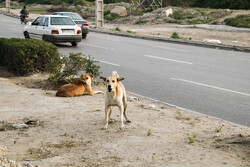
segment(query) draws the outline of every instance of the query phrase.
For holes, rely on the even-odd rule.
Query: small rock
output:
[[[162,16],[167,17],[171,14],[173,14],[173,12],[172,8],[168,8],[170,9],[164,10],[162,12]]]
[[[29,120],[24,123],[27,125],[39,125],[39,121],[37,120]]]
[[[156,108],[157,107],[153,104],[149,104],[149,108],[153,109],[154,111]]]
[[[113,16],[118,16],[116,15],[121,16],[127,16],[127,11],[125,7],[120,6],[116,6],[115,8],[110,11],[110,15]]]
[[[13,128],[17,129],[21,129],[28,128],[28,125],[24,124],[16,124],[18,125],[13,125]]]
[[[139,101],[139,98],[135,97],[128,97],[128,101],[135,102],[135,101]]]
[[[219,40],[213,39],[203,39],[204,42],[213,43],[220,43],[218,44],[223,43]]]

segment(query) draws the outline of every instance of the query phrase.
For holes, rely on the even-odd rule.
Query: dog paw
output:
[[[131,120],[126,120],[127,123],[131,123]]]
[[[122,130],[124,130],[124,125],[121,125],[119,129]]]
[[[106,126],[101,129],[103,130],[107,130],[107,127]]]
[[[116,121],[113,119],[109,119],[109,123],[114,123]]]

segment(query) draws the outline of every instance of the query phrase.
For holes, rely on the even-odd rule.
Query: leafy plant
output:
[[[96,77],[98,77],[100,74],[100,67],[101,66],[94,64],[98,62],[93,57],[89,56],[82,55],[82,53],[71,53],[70,52],[69,57],[64,56],[59,60],[55,61],[50,64],[49,65],[49,72],[51,72],[51,74],[48,80],[53,83],[61,83],[59,82],[67,83],[71,83],[75,81],[75,77],[79,72],[80,71],[84,71],[87,73],[91,73]]]
[[[194,143],[196,138],[196,135],[191,135],[187,134],[189,141],[189,143]]]
[[[151,136],[152,134],[150,130],[147,131],[147,136]]]
[[[229,18],[225,20],[226,25],[234,26],[237,27],[241,27],[250,28],[250,15],[239,15],[235,18]]]

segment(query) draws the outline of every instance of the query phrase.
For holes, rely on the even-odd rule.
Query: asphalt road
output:
[[[80,52],[86,55],[90,55],[100,61],[102,75],[109,76],[113,70],[117,70],[121,77],[125,77],[124,84],[128,91],[173,105],[190,110],[216,117],[250,127],[250,54],[242,52],[229,51],[176,44],[122,37],[96,33],[90,33],[87,38],[77,45],[79,47],[73,47],[69,44],[64,44],[59,46],[61,54],[68,55],[69,52]],[[23,25],[16,19],[0,15],[0,37],[23,37],[22,33]]]

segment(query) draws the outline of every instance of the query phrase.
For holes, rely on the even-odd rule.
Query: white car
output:
[[[23,33],[25,38],[41,39],[42,40],[54,43],[59,43],[70,42],[73,46],[77,46],[78,42],[82,41],[82,31],[80,27],[76,25],[76,24],[71,18],[67,16],[53,15],[41,15],[36,18],[30,25],[25,26]]]

